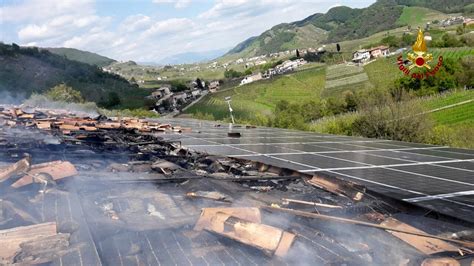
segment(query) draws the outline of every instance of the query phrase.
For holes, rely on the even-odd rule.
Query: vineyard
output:
[[[464,91],[454,92],[442,95],[436,97],[432,97],[425,99],[419,99],[423,104],[427,111],[434,110],[438,108],[446,107],[464,102],[464,104],[458,105],[437,111],[430,113],[430,116],[435,120],[437,124],[453,125],[458,124],[468,124],[473,125],[474,121],[474,100],[474,91],[470,90],[468,91]]]
[[[432,53],[434,58],[438,58],[439,56],[443,56],[444,59],[449,58],[458,59],[468,55],[474,55],[474,48],[470,47],[460,47],[456,48],[442,48],[430,49],[428,53]]]
[[[367,88],[371,87],[367,73],[365,73],[364,68],[359,66],[344,64],[339,64],[327,67],[326,80],[326,85],[324,90],[322,96],[325,97],[335,96],[347,90],[355,90]]]
[[[428,53],[432,54],[434,59],[432,60],[437,62],[437,58],[442,55],[444,59],[450,58],[454,59],[458,59],[468,55],[474,55],[474,48],[470,47],[452,47],[448,48],[429,48]],[[410,51],[404,52],[404,56],[406,59],[407,53]]]
[[[223,98],[231,96],[232,100],[231,104],[234,111],[234,114],[237,119],[249,119],[254,118],[257,114],[270,115],[278,102],[282,100],[286,100],[290,102],[300,102],[312,99],[319,99],[325,82],[325,73],[324,68],[317,67],[311,69],[300,71],[289,75],[281,76],[268,80],[264,80],[246,85],[233,88],[234,89],[219,92],[208,95],[203,99],[187,110],[186,113],[195,114],[204,114],[212,115],[212,118],[219,119],[224,119],[229,117],[229,113],[227,104]]]

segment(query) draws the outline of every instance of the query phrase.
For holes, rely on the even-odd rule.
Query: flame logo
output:
[[[409,66],[409,69],[415,68],[414,67],[431,69],[431,67],[426,63],[428,63],[433,60],[432,54],[426,53],[427,51],[427,47],[425,42],[424,35],[421,29],[419,29],[418,32],[417,39],[413,46],[412,47],[414,53],[408,53],[408,58],[412,63],[413,64]]]
[[[420,28],[418,31],[417,39],[415,43],[412,47],[414,52],[423,52],[423,53],[427,51],[426,42],[425,44],[424,35]]]

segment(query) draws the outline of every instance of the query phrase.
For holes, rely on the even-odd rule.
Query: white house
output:
[[[210,82],[208,87],[209,91],[209,92],[213,93],[217,91],[218,90],[220,85],[219,81],[214,81]]]
[[[386,57],[390,52],[388,47],[386,46],[379,46],[377,47],[376,47],[369,49],[370,54],[371,58]]]
[[[241,81],[240,85],[244,85],[255,81],[263,79],[262,78],[262,74],[260,73],[259,73],[252,75],[248,76],[241,80]]]
[[[162,98],[167,95],[171,94],[170,88],[168,87],[160,87],[160,88],[153,92],[148,98],[153,99],[158,99]]]
[[[369,50],[362,49],[364,50],[359,50],[353,53],[353,57],[352,61],[356,63],[362,63],[367,61],[370,60],[371,55],[370,54]]]
[[[197,97],[201,95],[202,93],[203,92],[199,89],[195,89],[191,91],[191,96],[193,97]]]

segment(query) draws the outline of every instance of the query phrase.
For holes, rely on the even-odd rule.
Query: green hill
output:
[[[118,95],[120,99],[121,105],[113,107],[118,108],[130,108],[143,107],[144,97],[149,93],[145,90],[131,84],[126,80],[120,76],[104,72],[99,67],[67,59],[63,57],[52,53],[45,49],[39,49],[35,47],[20,47],[16,44],[10,45],[0,43],[0,92],[6,92],[11,96],[18,98],[27,98],[33,93],[41,93],[48,89],[61,83],[65,83],[75,89],[80,91],[83,97],[88,101],[95,102],[102,106],[111,107],[107,105],[110,99]]]
[[[462,124],[474,127],[474,116],[472,115],[474,112],[474,91],[458,91],[436,97],[423,101],[423,105],[437,124],[452,126]]]
[[[80,50],[72,48],[44,48],[54,54],[66,57],[67,59],[76,61],[100,67],[106,66],[112,63],[116,62],[116,60],[94,53]]]
[[[444,1],[440,0],[379,0],[367,8],[355,9],[344,6],[334,7],[325,14],[317,13],[299,21],[277,25],[257,36],[252,37],[239,44],[228,52],[225,56],[239,56],[246,57],[300,48],[315,47],[324,44],[339,42],[367,37],[379,32],[385,31],[408,25],[419,26],[429,21],[445,18],[447,15],[442,12],[462,12],[471,1],[461,0]]]
[[[251,120],[258,116],[271,114],[274,110],[277,103],[281,100],[287,100],[293,102],[300,102],[309,99],[319,99],[325,83],[325,68],[317,66],[309,69],[300,71],[287,75],[280,76],[273,79],[261,81],[210,94],[187,110],[186,113],[193,114],[204,114],[211,115],[216,119],[226,119],[229,115],[228,106],[224,99],[226,96],[232,96],[232,106],[236,119],[242,120]]]

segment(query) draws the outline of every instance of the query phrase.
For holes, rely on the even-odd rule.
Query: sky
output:
[[[213,0],[50,0],[0,0],[0,41],[7,43],[15,43],[26,46],[53,47],[69,47],[94,52],[120,61],[133,60],[139,62],[158,62],[164,58],[188,52],[207,52],[219,50],[230,49],[240,42],[250,37],[255,36],[280,23],[300,20],[315,13],[323,13],[332,7],[342,5],[358,8],[365,7],[376,1],[372,0]]]

